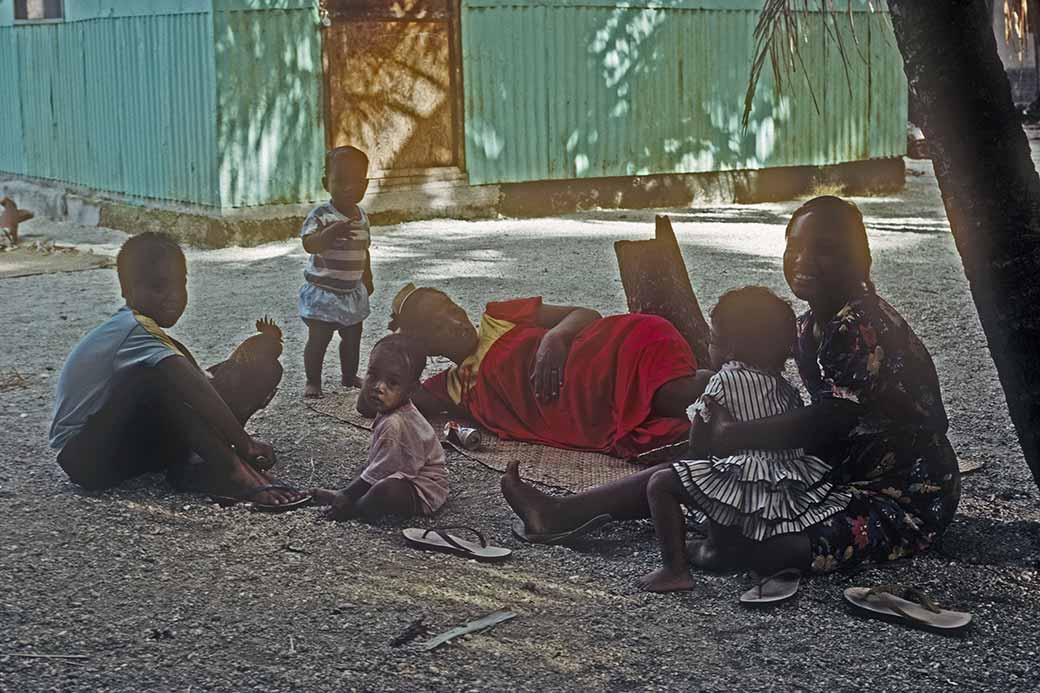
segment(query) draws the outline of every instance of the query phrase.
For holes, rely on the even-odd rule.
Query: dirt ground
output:
[[[110,269],[0,280],[0,691],[577,690],[843,691],[1036,690],[1040,679],[1038,621],[1040,553],[1040,499],[1018,448],[928,164],[912,164],[906,190],[898,196],[857,199],[869,221],[877,288],[905,315],[934,355],[951,421],[951,438],[961,457],[987,462],[985,470],[966,478],[959,513],[939,547],[922,558],[807,581],[797,599],[769,610],[747,611],[736,600],[750,578],[698,574],[693,592],[669,595],[640,594],[633,582],[659,559],[650,522],[615,523],[575,549],[523,546],[509,536],[510,513],[498,492],[498,476],[463,460],[450,461],[452,499],[436,523],[473,525],[516,553],[507,564],[492,566],[408,549],[395,525],[330,524],[314,508],[276,517],[216,507],[201,496],[175,494],[158,478],[145,478],[104,494],[84,493],[65,480],[45,442],[55,379],[72,344],[121,305],[115,273]],[[391,295],[408,279],[445,288],[475,317],[486,300],[541,294],[549,302],[587,305],[608,314],[626,310],[611,242],[651,236],[653,211],[612,211],[533,220],[432,221],[375,229],[372,253],[377,286],[363,354],[384,331]],[[366,435],[311,412],[301,404],[303,327],[294,310],[304,257],[297,241],[255,247],[189,252],[190,304],[173,333],[207,363],[219,360],[267,313],[286,329],[285,379],[272,405],[252,421],[254,432],[274,442],[282,457],[279,477],[301,485],[340,483],[364,458]],[[670,210],[700,300],[707,309],[724,289],[756,282],[789,296],[780,271],[783,226],[797,202]],[[853,615],[841,599],[845,586],[903,582],[929,590],[945,605],[973,612],[975,624],[961,637],[943,637]],[[429,653],[388,644],[420,615],[437,632],[502,607],[517,612],[516,619]],[[122,234],[36,220],[22,228],[27,241],[49,238],[112,254]],[[31,658],[24,654],[83,655],[83,659]]]

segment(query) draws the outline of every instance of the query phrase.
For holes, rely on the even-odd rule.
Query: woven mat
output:
[[[511,460],[520,460],[521,475],[524,479],[544,485],[577,493],[602,484],[623,478],[645,468],[616,458],[597,453],[573,451],[514,441],[505,441],[483,430],[483,444],[480,450],[472,451],[456,448],[458,455],[476,462],[489,469],[502,472]],[[358,414],[355,407],[359,391],[354,390],[344,393],[328,394],[322,399],[308,402],[308,408],[358,428],[371,430],[372,422]],[[430,421],[436,431],[442,431],[445,419]]]

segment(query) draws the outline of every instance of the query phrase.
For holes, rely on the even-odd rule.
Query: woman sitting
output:
[[[502,438],[525,441],[562,448],[595,451],[625,458],[682,439],[690,428],[684,409],[700,395],[710,373],[697,374],[697,363],[688,344],[669,321],[652,315],[632,314],[602,318],[597,312],[584,308],[543,304],[540,297],[488,303],[477,331],[464,311],[440,290],[407,286],[394,298],[391,327],[422,342],[428,354],[450,358],[455,365],[425,381],[413,400],[426,415],[441,413],[472,419]]]
[[[896,310],[876,294],[869,276],[871,258],[862,216],[853,204],[831,196],[812,199],[796,211],[787,227],[784,274],[794,294],[811,305],[798,321],[795,358],[812,405],[763,419],[738,422],[718,408],[709,425],[708,447],[719,457],[747,448],[768,449],[804,448],[834,466],[834,491],[852,494],[847,508],[800,532],[782,535],[763,543],[753,555],[703,541],[689,548],[692,563],[712,569],[755,568],[762,572],[793,568],[826,572],[857,563],[892,560],[924,551],[941,535],[954,516],[961,491],[957,459],[946,437],[948,423],[934,366],[927,350]],[[531,536],[567,532],[607,513],[615,520],[649,516],[648,481],[661,466],[571,497],[548,497],[520,481],[515,462],[503,479],[503,493]]]

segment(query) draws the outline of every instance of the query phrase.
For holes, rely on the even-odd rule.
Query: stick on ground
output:
[[[480,631],[494,626],[505,621],[515,618],[516,614],[510,611],[500,610],[487,615],[475,621],[448,630],[421,644],[418,648],[423,651],[430,651],[460,636]]]

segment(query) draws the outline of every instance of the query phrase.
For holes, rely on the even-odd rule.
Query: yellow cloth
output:
[[[447,391],[452,400],[457,404],[461,404],[464,394],[476,384],[479,368],[486,354],[498,339],[515,327],[515,323],[492,317],[485,313],[482,317],[478,331],[478,343],[476,351],[464,360],[462,364],[451,367],[448,372],[446,381]]]
[[[143,328],[153,336],[159,340],[171,350],[181,356],[186,356],[178,346],[153,319],[133,310],[134,317]]]

